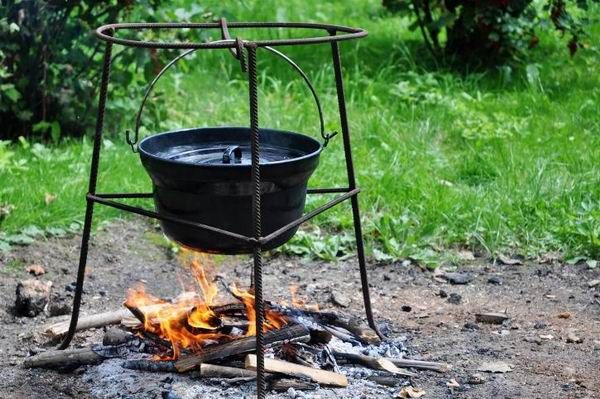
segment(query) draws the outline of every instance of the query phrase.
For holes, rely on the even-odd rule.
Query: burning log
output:
[[[283,374],[298,378],[307,378],[317,383],[324,385],[340,387],[345,387],[348,385],[348,381],[345,375],[329,371],[309,367],[274,359],[266,358],[264,363],[266,372]],[[256,370],[257,366],[257,360],[256,355],[250,354],[246,356],[245,367],[251,370]]]
[[[117,324],[121,323],[122,319],[130,315],[128,309],[121,309],[121,310],[80,317],[77,324],[76,331],[84,330],[94,328],[100,328],[109,325]],[[53,338],[63,336],[69,329],[70,320],[68,320],[48,326],[45,331],[45,334]]]
[[[409,377],[413,377],[417,374],[402,370],[389,360],[385,358],[380,358],[359,354],[333,351],[333,354],[336,360],[345,360],[352,363],[357,363],[376,370],[386,371],[393,374]]]
[[[212,364],[202,363],[199,368],[200,372],[200,376],[206,378],[239,378],[256,379],[256,372],[254,371],[240,368],[224,366],[216,365]]]
[[[176,367],[179,372],[186,372],[205,362],[213,360],[226,358],[232,356],[254,351],[256,347],[256,338],[252,336],[238,339],[221,344],[206,347],[201,352],[182,357],[179,361],[176,362]],[[310,340],[310,335],[308,329],[302,325],[297,324],[284,327],[280,329],[267,332],[264,336],[265,345],[277,345],[290,340]]]
[[[125,361],[122,365],[123,368],[128,369],[141,371],[154,372],[176,372],[175,363],[174,361],[165,361],[145,359],[137,359]]]
[[[269,385],[269,390],[272,390],[280,392],[284,392],[291,388],[295,390],[316,390],[319,386],[318,384],[307,381],[300,380],[296,379],[291,379],[283,378],[281,379],[276,379],[271,381]]]

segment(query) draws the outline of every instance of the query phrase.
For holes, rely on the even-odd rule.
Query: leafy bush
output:
[[[520,58],[527,49],[534,47],[539,43],[539,39],[535,32],[536,26],[547,24],[544,15],[560,34],[569,37],[567,44],[571,56],[582,46],[581,38],[584,34],[582,23],[585,17],[574,18],[573,14],[582,14],[588,7],[587,0],[546,0],[542,2],[530,0],[490,0],[486,1],[472,0],[383,0],[383,5],[392,11],[411,14],[414,18],[411,29],[420,29],[427,46],[436,58],[445,54],[455,56],[463,60],[490,63]],[[446,42],[441,44],[444,37]]]
[[[203,19],[207,17],[203,8],[197,5],[190,5],[186,8],[176,8],[183,1],[165,2],[161,0],[115,0],[105,1],[83,0],[79,1],[51,0],[10,0],[0,5],[0,119],[2,123],[0,137],[10,139],[33,134],[40,138],[51,138],[56,141],[62,136],[82,136],[94,126],[95,111],[104,43],[95,38],[93,30],[103,24],[119,21],[158,21]],[[109,107],[116,108],[121,115],[130,115],[139,101],[131,101],[132,97],[139,98],[141,87],[162,63],[159,53],[146,50],[116,49],[112,55],[119,60],[114,62]],[[165,3],[169,3],[169,7],[159,7]]]

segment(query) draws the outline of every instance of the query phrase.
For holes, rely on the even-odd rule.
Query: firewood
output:
[[[444,363],[424,361],[407,359],[385,358],[398,367],[405,368],[413,368],[417,369],[430,370],[442,373],[451,370],[451,365]]]
[[[255,371],[239,368],[217,365],[212,364],[202,363],[199,368],[200,372],[200,376],[206,378],[243,378],[256,379],[256,373]]]
[[[80,317],[77,322],[76,331],[103,327],[108,325],[119,324],[123,318],[129,316],[130,312],[126,309],[120,309],[120,310],[103,313]],[[70,320],[61,322],[48,326],[45,330],[45,334],[53,338],[63,336],[69,329]]]
[[[384,358],[380,358],[361,354],[333,351],[333,354],[336,360],[346,360],[353,363],[357,363],[376,370],[386,371],[393,374],[409,377],[414,377],[416,374],[400,369],[389,360]]]
[[[374,330],[365,324],[362,320],[355,318],[347,318],[331,313],[321,313],[315,312],[313,314],[321,324],[327,324],[341,328],[351,333],[363,343],[375,345],[380,343],[381,339]]]
[[[189,371],[202,363],[213,360],[226,358],[232,356],[254,351],[256,347],[256,337],[245,337],[228,342],[203,348],[202,352],[197,353],[181,357],[176,363],[176,367],[179,372]],[[291,340],[299,339],[308,341],[310,337],[308,329],[302,325],[296,324],[294,325],[286,326],[280,329],[270,331],[264,334],[264,342],[268,345],[276,345]]]
[[[269,390],[281,392],[288,391],[288,389],[292,388],[295,390],[316,390],[319,386],[318,384],[306,381],[295,379],[281,378],[283,379],[275,379],[270,382],[269,386]]]
[[[329,371],[318,369],[308,367],[276,359],[264,358],[265,371],[273,373],[278,373],[287,375],[298,378],[307,378],[317,383],[324,385],[340,387],[345,387],[348,385],[348,381],[345,375]],[[248,354],[246,357],[245,366],[247,369],[256,370],[257,366],[257,359],[255,354]]]
[[[47,351],[25,359],[23,365],[26,368],[36,368],[57,369],[61,370],[74,369],[83,365],[88,365],[101,363],[106,358],[89,347],[85,348]]]
[[[174,361],[165,361],[145,359],[136,359],[134,360],[129,360],[125,361],[122,365],[123,368],[127,369],[143,371],[152,372],[176,372],[175,363]]]
[[[348,342],[354,345],[359,345],[360,341],[352,334],[348,331],[335,326],[326,325],[322,325],[326,332],[327,332],[339,339],[345,342]]]

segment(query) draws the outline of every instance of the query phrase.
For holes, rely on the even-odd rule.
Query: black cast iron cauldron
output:
[[[158,214],[199,223],[247,236],[253,236],[252,221],[252,204],[250,127],[208,127],[178,130],[154,135],[143,139],[137,147],[142,163],[152,180],[155,204]],[[321,151],[336,133],[326,134],[321,106],[314,87],[302,69],[286,56],[274,48],[264,47],[269,51],[281,57],[299,73],[310,89],[317,107],[323,144],[308,136],[292,132],[270,129],[259,129],[261,192],[262,235],[266,236],[302,216],[304,208],[308,181],[318,164]],[[223,235],[164,220],[160,222],[166,235],[184,246],[203,251],[228,254],[249,253],[253,251],[252,245]],[[135,150],[143,107],[153,87],[165,71],[194,49],[181,54],[164,67],[150,84],[137,115],[135,134],[133,141],[127,131],[127,141]],[[297,226],[267,243],[262,249],[273,249],[287,242],[297,232]]]
[[[195,128],[164,133],[148,137],[141,141],[138,147],[142,162],[153,182],[155,206],[160,215],[172,216],[204,224],[248,236],[252,236],[252,196],[250,154],[250,129],[243,127],[220,127],[216,128]],[[301,217],[303,213],[308,179],[317,167],[322,146],[313,138],[295,133],[261,128],[259,136],[260,143],[262,232],[266,235]],[[162,220],[162,227],[166,235],[184,246],[209,252],[228,253],[251,253],[253,247],[232,238]],[[288,241],[297,229],[292,229],[273,240],[263,249],[272,249]]]

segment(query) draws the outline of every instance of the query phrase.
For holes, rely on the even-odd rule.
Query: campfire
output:
[[[208,255],[185,250],[181,255],[182,272],[177,276],[182,292],[171,300],[152,295],[141,282],[129,289],[124,302],[124,309],[80,318],[78,330],[115,325],[119,326],[107,329],[102,343],[79,349],[45,352],[27,359],[24,366],[67,370],[86,365],[101,363],[108,359],[119,359],[121,368],[134,371],[172,373],[179,376],[191,375],[211,380],[225,381],[229,384],[240,384],[256,380],[257,359],[256,354],[254,296],[251,289],[243,289],[218,274]],[[360,320],[342,314],[322,311],[299,296],[297,286],[290,286],[291,300],[278,303],[265,301],[264,339],[267,348],[265,366],[270,390],[313,390],[321,386],[346,387],[357,366],[373,370],[372,378],[375,383],[385,385],[397,385],[416,374],[404,368],[425,369],[444,371],[447,365],[400,358],[403,344],[394,341],[382,342],[377,334]],[[66,333],[69,324],[63,322],[48,327],[44,332],[52,338],[59,338]]]
[[[145,333],[152,334],[157,338],[170,342],[170,354],[161,354],[160,359],[178,359],[182,351],[190,353],[201,352],[204,347],[229,342],[239,337],[256,335],[255,322],[254,294],[249,290],[238,288],[234,285],[226,287],[228,292],[236,301],[232,303],[216,304],[219,291],[219,285],[211,274],[206,271],[212,263],[207,255],[183,249],[182,263],[193,279],[188,279],[182,275],[179,280],[184,291],[172,301],[156,297],[146,292],[145,287],[141,284],[129,290],[124,304],[142,323],[141,329]],[[288,324],[288,318],[278,311],[267,309],[265,313],[264,332],[274,330]]]

